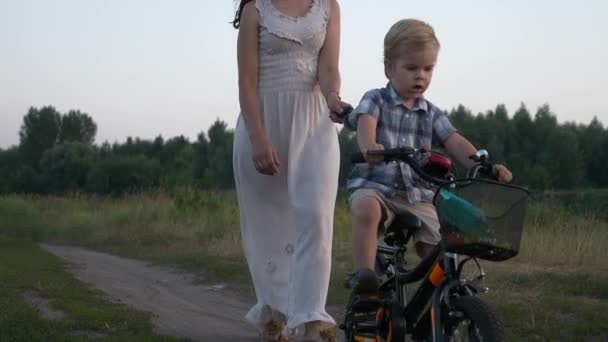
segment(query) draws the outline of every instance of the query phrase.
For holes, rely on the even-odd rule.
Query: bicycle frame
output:
[[[413,333],[422,324],[422,320],[430,309],[431,330],[433,334],[433,341],[444,341],[444,335],[442,329],[443,309],[441,304],[445,300],[449,300],[449,296],[452,291],[464,292],[468,295],[475,295],[481,291],[476,285],[460,278],[462,265],[473,258],[466,258],[459,265],[457,255],[444,250],[443,246],[438,245],[431,257],[426,258],[421,261],[422,266],[418,265],[415,271],[408,272],[404,268],[405,262],[404,253],[406,249],[405,246],[396,246],[392,247],[378,246],[377,254],[392,255],[394,273],[384,282],[380,286],[381,291],[387,291],[394,290],[406,322],[406,333]],[[406,284],[420,280],[422,277],[422,281],[413,294],[411,301],[407,300]],[[483,278],[483,271],[479,267],[481,274],[480,278]],[[418,275],[426,271],[423,277]],[[427,330],[425,325],[420,328]]]

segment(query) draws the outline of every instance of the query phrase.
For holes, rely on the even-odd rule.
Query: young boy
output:
[[[421,257],[428,255],[440,240],[439,223],[432,201],[433,194],[408,165],[402,162],[383,163],[381,158],[366,156],[366,151],[386,148],[443,146],[451,156],[466,167],[471,167],[475,163],[468,157],[476,153],[476,148],[456,131],[449,121],[448,116],[423,97],[431,81],[440,45],[431,26],[418,20],[406,19],[396,23],[391,27],[384,40],[384,56],[385,74],[390,81],[385,88],[370,90],[364,95],[356,109],[349,114],[345,121],[345,126],[357,131],[357,142],[368,163],[355,166],[348,180],[347,188],[350,192],[349,207],[353,222],[353,263],[356,271],[348,281],[354,295],[374,295],[378,285],[374,270],[378,234],[384,227],[388,227],[395,216],[405,212],[411,213],[419,217],[424,226],[414,236],[416,253]],[[500,181],[507,182],[511,181],[511,174],[505,166],[497,165]]]

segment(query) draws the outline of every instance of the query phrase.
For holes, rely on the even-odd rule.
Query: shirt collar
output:
[[[397,94],[389,81],[386,87],[387,100],[389,104],[393,107],[399,106],[400,105],[409,110],[413,111],[417,111],[428,112],[428,108],[427,101],[423,97],[417,98],[412,108],[407,108],[402,100]]]

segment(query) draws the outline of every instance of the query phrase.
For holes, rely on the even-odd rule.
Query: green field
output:
[[[241,246],[236,197],[233,192],[201,192],[190,188],[177,191],[162,191],[117,198],[76,195],[60,197],[42,197],[8,196],[0,197],[0,234],[10,239],[1,240],[8,248],[2,248],[1,270],[11,269],[10,261],[35,249],[27,240],[74,244],[125,256],[171,264],[205,276],[209,280],[220,280],[230,283],[232,288],[252,294]],[[597,217],[582,215],[554,203],[536,202],[530,206],[519,256],[503,263],[484,263],[490,292],[484,296],[500,313],[508,329],[509,340],[571,341],[592,340],[603,341],[608,339],[608,268],[604,250],[608,238],[608,222]],[[341,284],[347,272],[351,271],[350,252],[350,220],[346,211],[345,201],[341,199],[336,207],[333,269],[329,300],[331,304],[343,305],[348,295]],[[47,324],[30,312],[28,318],[35,330],[46,331]],[[0,288],[20,292],[18,280],[9,277]],[[68,289],[58,289],[49,297],[60,296],[69,299]],[[67,277],[58,265],[48,273]],[[3,319],[0,323],[0,331],[16,323]],[[55,333],[67,335],[72,328],[62,328]],[[14,310],[27,311],[27,307],[22,303]],[[8,297],[18,301],[19,294],[15,292]],[[81,324],[91,324],[84,315]],[[22,264],[36,263],[26,258]]]

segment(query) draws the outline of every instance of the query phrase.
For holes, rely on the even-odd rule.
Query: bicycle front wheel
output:
[[[504,327],[494,310],[478,297],[470,296],[453,298],[450,303],[450,308],[448,311],[448,316],[444,320],[444,331],[448,341],[454,342],[467,341],[501,342],[505,340],[504,331]]]

